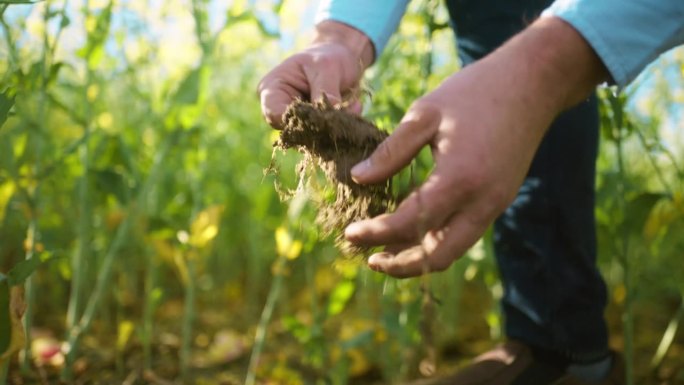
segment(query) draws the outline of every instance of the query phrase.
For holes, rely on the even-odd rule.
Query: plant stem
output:
[[[39,135],[33,144],[36,156],[35,160],[32,166],[32,172],[34,179],[34,186],[28,189],[31,199],[27,203],[30,208],[30,218],[26,238],[27,242],[26,259],[39,258],[36,254],[36,246],[38,234],[38,209],[40,180],[37,177],[37,173],[40,168],[41,152]],[[43,42],[41,62],[41,85],[37,113],[37,120],[40,128],[44,128],[47,120],[47,105],[48,69],[50,57],[50,40],[47,25],[51,16],[50,17],[52,0],[46,0],[45,9],[43,16],[43,22],[45,26],[43,33]],[[29,276],[25,283],[25,292],[26,310],[24,315],[25,341],[23,360],[20,367],[23,374],[28,374],[31,368],[32,357],[31,350],[31,334],[36,291],[35,284],[33,277]]]
[[[266,303],[262,312],[255,336],[255,340],[250,359],[246,378],[245,385],[254,385],[256,380],[256,372],[266,336],[267,329],[271,319],[273,312],[281,291],[284,275],[282,271],[286,261],[284,257],[278,257],[276,264],[276,273],[270,287]]]
[[[78,188],[79,205],[78,203],[79,217],[77,231],[77,249],[72,260],[72,276],[66,321],[66,328],[68,335],[79,329],[77,324],[82,315],[83,289],[83,282],[87,273],[86,265],[90,242],[90,233],[89,175],[89,152],[88,139],[91,133],[91,119],[92,111],[91,102],[88,97],[88,89],[93,75],[86,58],[86,71],[82,97],[83,104],[85,108],[83,120],[83,138],[87,138],[79,146],[79,158],[83,169]],[[78,350],[79,340],[70,341],[63,374],[67,375],[70,380],[70,366],[74,361],[75,355]],[[90,16],[90,1],[86,0],[83,7],[84,18]]]
[[[81,338],[89,329],[103,297],[108,291],[111,279],[113,263],[122,247],[128,242],[129,231],[137,216],[137,202],[144,204],[151,187],[155,185],[160,176],[162,167],[171,148],[176,142],[180,134],[180,129],[169,134],[156,155],[148,177],[138,194],[128,208],[128,214],[118,228],[113,240],[103,259],[99,269],[94,290],[87,303],[84,311],[78,323],[69,332],[68,341],[69,351],[66,358],[66,362],[62,372],[62,379],[70,382],[72,374],[70,366],[74,361]]]
[[[626,293],[625,302],[625,309],[622,318],[624,330],[625,350],[625,370],[627,385],[634,385],[634,343],[633,339],[634,333],[633,296],[632,277],[631,264],[628,257],[629,251],[629,244],[630,238],[626,221],[626,175],[624,161],[623,136],[624,134],[623,106],[618,101],[615,95],[608,96],[613,99],[611,105],[613,106],[615,119],[614,123],[618,133],[615,142],[617,155],[618,165],[619,182],[617,187],[618,191],[618,202],[623,218],[620,226],[621,238],[620,236],[621,262],[623,267],[624,275],[623,281]]]
[[[195,275],[196,271],[195,261],[187,255],[184,259],[188,275],[188,279],[185,283],[184,308],[182,323],[182,342],[180,351],[181,377],[184,381],[188,380],[191,352],[194,315],[194,307],[196,295]]]
[[[9,360],[5,360],[1,365],[0,363],[0,385],[5,385],[8,383],[7,381],[9,370],[9,365],[10,361]]]
[[[143,327],[142,340],[143,350],[144,370],[152,370],[152,348],[151,346],[153,330],[153,318],[156,305],[155,290],[157,274],[156,275],[157,267],[154,258],[154,256],[148,249],[147,254],[147,263],[145,275],[145,300],[143,314]]]
[[[32,276],[29,276],[25,283],[25,294],[26,310],[24,316],[25,342],[23,358],[21,365],[21,373],[26,374],[30,373],[32,359],[31,348],[31,332],[33,317],[33,307],[35,299],[35,287]],[[28,242],[26,255],[26,259],[38,258],[35,254],[35,239],[36,235],[37,223],[35,208],[31,208],[31,217],[28,228],[26,238]]]
[[[651,369],[654,373],[659,368],[673,342],[679,327],[680,320],[684,317],[684,291],[680,296],[680,305],[670,321],[655,353],[651,361]]]
[[[77,229],[77,249],[72,261],[72,275],[71,288],[66,321],[67,330],[71,330],[76,324],[81,312],[83,296],[83,282],[86,272],[85,266],[87,262],[87,257],[90,253],[89,249],[91,234],[91,209],[89,199],[89,187],[90,183],[89,176],[89,140],[92,130],[91,124],[92,116],[92,104],[88,97],[88,89],[93,77],[92,70],[86,65],[85,83],[82,95],[84,108],[83,125],[83,140],[79,145],[79,157],[83,172],[79,182],[78,190],[79,208],[79,221]],[[90,15],[89,1],[84,4],[84,17],[86,18]]]

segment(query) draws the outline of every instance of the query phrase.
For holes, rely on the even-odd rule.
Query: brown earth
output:
[[[298,100],[289,106],[284,116],[285,127],[274,147],[284,150],[294,148],[305,156],[296,168],[299,178],[307,181],[320,170],[324,174],[327,185],[323,187],[332,191],[335,197],[313,197],[318,209],[317,222],[322,228],[325,236],[333,235],[340,250],[347,256],[356,256],[367,250],[345,241],[343,237],[344,227],[357,220],[368,218],[387,212],[393,203],[389,181],[384,183],[368,185],[359,185],[352,180],[350,171],[353,166],[370,155],[381,142],[386,138],[387,134],[363,118],[346,112],[342,106],[333,106],[325,97],[321,101],[311,103]]]

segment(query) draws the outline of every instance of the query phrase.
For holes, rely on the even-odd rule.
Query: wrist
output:
[[[585,99],[595,88],[599,84],[607,80],[609,75],[603,63],[588,43],[575,28],[560,18],[548,17],[537,20],[521,36],[521,43],[526,46],[531,70],[537,73],[538,85],[556,106],[556,112],[560,112],[573,106]]]
[[[360,62],[364,69],[373,63],[375,54],[373,45],[369,37],[359,30],[343,23],[331,20],[325,20],[316,25],[315,30],[315,36],[312,42],[313,45],[331,43],[341,44]]]

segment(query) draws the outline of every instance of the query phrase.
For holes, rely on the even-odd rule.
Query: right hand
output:
[[[357,88],[364,70],[370,65],[373,59],[373,47],[368,37],[361,32],[344,24],[332,21],[324,21],[316,26],[317,36],[309,47],[287,59],[267,74],[258,85],[258,93],[260,97],[262,112],[267,122],[275,128],[282,129],[282,117],[288,105],[298,98],[313,101],[320,100],[325,94],[332,104],[341,103],[344,95]],[[352,112],[360,113],[360,105],[352,100],[350,104]]]

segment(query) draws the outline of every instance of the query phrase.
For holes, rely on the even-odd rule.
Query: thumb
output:
[[[420,245],[406,249],[395,255],[387,252],[381,252],[370,256],[368,263],[368,267],[373,270],[387,274],[396,278],[406,278],[418,276],[431,271],[425,255]]]
[[[382,142],[370,157],[353,167],[351,171],[353,180],[360,184],[377,183],[388,179],[410,163],[421,149],[432,140],[439,126],[440,120],[440,112],[434,107],[415,104],[406,114],[393,133]]]

